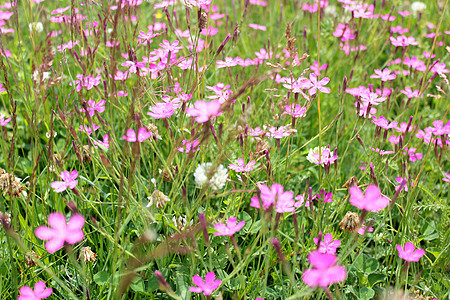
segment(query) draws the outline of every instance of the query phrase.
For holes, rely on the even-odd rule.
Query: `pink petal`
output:
[[[31,295],[31,297],[34,296],[34,293],[32,289],[28,286],[21,287],[19,291],[22,297],[23,296],[27,296],[25,297],[27,298],[23,297],[23,299],[29,298]]]
[[[43,240],[49,240],[53,238],[54,236],[54,230],[49,228],[45,226],[39,226],[35,231],[35,236],[40,239]]]
[[[323,285],[321,286],[327,286],[333,283],[343,282],[346,278],[346,271],[344,267],[342,266],[335,266],[328,269],[327,270],[323,277],[323,279],[327,279],[322,281]]]
[[[198,287],[189,287],[189,291],[197,293],[202,293],[203,289],[202,291],[202,288]]]
[[[81,230],[83,227],[85,223],[85,218],[82,216],[78,214],[76,214],[72,216],[67,224],[67,230]]]
[[[64,215],[59,212],[54,212],[49,215],[48,220],[49,225],[58,232],[65,232],[66,228],[66,219]]]
[[[215,278],[215,276],[214,272],[208,272],[205,277],[205,285],[209,285],[214,282]]]
[[[323,254],[316,251],[315,252],[311,252],[308,256],[309,261],[311,265],[317,269],[325,269],[331,266],[336,263],[337,258],[335,255],[329,254]]]
[[[84,238],[84,232],[81,230],[77,230],[75,231],[67,231],[67,233],[65,239],[66,242],[73,245],[74,244],[80,241]]]
[[[198,275],[194,275],[193,278],[193,283],[198,286],[201,287],[203,287],[204,283],[202,278]]]
[[[312,269],[308,269],[304,271],[302,275],[303,282],[309,286],[312,287],[319,285],[321,276],[322,276],[322,271],[320,270]]]
[[[52,254],[53,253],[54,253],[63,247],[64,243],[64,239],[59,237],[56,238],[56,237],[51,240],[45,243],[45,246],[48,252]]]
[[[68,186],[65,181],[56,181],[51,183],[51,187],[55,190],[56,193],[60,193],[66,190]]]

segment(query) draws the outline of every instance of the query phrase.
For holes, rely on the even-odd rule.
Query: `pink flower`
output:
[[[95,148],[97,149],[99,145],[101,148],[105,148],[102,150],[109,149],[109,142],[110,142],[108,134],[103,136],[103,141],[98,140],[94,140]]]
[[[296,80],[292,80],[289,78],[287,83],[283,84],[284,87],[288,89],[292,90],[293,93],[300,93],[302,89],[308,89],[312,87],[312,83],[306,78],[302,76]]]
[[[222,114],[222,112],[220,112],[221,106],[219,100],[215,100],[210,102],[202,101],[204,100],[199,100],[194,103],[194,108],[188,108],[186,113],[192,117],[196,117],[196,121],[199,123],[204,123],[208,121],[212,118],[216,117]]]
[[[256,30],[266,31],[267,30],[266,26],[255,24],[248,24],[248,26]]]
[[[318,195],[316,195],[318,199],[323,199],[324,204],[325,203],[328,203],[333,202],[332,196],[334,195],[330,192],[331,193],[328,193],[324,190],[323,189],[321,190],[320,191]]]
[[[136,133],[133,129],[128,129],[126,133],[122,138],[123,139],[129,142],[142,142],[146,140],[152,136],[152,132],[147,132],[145,128],[139,128],[138,131],[137,136]]]
[[[80,125],[79,129],[78,129],[79,131],[87,133],[89,135],[93,134],[91,133],[96,131],[101,127],[99,126],[98,126],[94,123],[92,123],[92,128],[88,126],[84,125]]]
[[[306,115],[306,107],[302,107],[301,105],[297,104],[290,104],[292,105],[287,105],[283,108],[285,108],[284,114],[292,116],[295,118],[301,117],[305,117]]]
[[[215,280],[215,276],[214,272],[208,272],[205,277],[205,281],[198,275],[194,275],[193,278],[193,283],[198,286],[196,287],[192,286],[188,289],[192,292],[198,293],[202,293],[206,296],[208,296],[216,289],[221,285],[222,281],[220,280]]]
[[[391,74],[391,70],[390,70],[386,68],[381,71],[382,70],[378,69],[374,70],[375,74],[370,76],[370,78],[380,78],[383,82],[395,79],[396,77],[396,75],[395,74]]]
[[[374,230],[374,228],[372,227],[367,228],[367,226],[361,226],[358,230],[358,232],[357,230],[358,234],[363,235],[366,233],[364,232],[373,232]],[[366,224],[365,223],[365,221],[363,221],[362,225]]]
[[[258,126],[256,127],[254,128],[256,129],[254,129],[250,127],[248,129],[248,135],[256,137],[257,136],[259,136],[267,132],[265,132],[265,131]]]
[[[254,166],[256,163],[257,162],[253,160],[251,161],[246,165],[244,159],[240,158],[238,159],[237,160],[237,165],[231,164],[230,163],[229,168],[239,173],[244,172],[249,172],[253,170]]]
[[[446,182],[449,182],[450,184],[450,173],[444,173],[445,176],[442,180]]]
[[[327,87],[322,87],[325,85],[330,81],[330,79],[326,77],[319,81],[317,79],[317,75],[313,73],[311,73],[309,77],[312,85],[308,92],[309,92],[310,97],[311,96],[317,93],[317,89],[318,90],[324,93],[330,93],[330,89]]]
[[[208,26],[208,28],[205,28],[201,30],[200,34],[202,35],[209,36],[213,36],[217,34],[219,30],[220,29],[215,28],[212,26]]]
[[[277,183],[273,183],[270,189],[267,185],[259,185],[260,193],[260,198],[256,196],[251,198],[250,207],[260,208],[260,200],[261,198],[262,205],[264,209],[268,209],[276,202],[277,207],[276,211],[280,213],[285,212],[291,212],[295,210],[294,205],[293,193],[290,191],[284,191],[283,186]]]
[[[143,62],[135,63],[137,62],[129,61],[129,60],[124,63],[121,64],[122,66],[129,67],[129,68],[128,72],[132,73],[136,73],[138,68],[142,68],[145,67],[145,63]]]
[[[405,244],[404,248],[400,245],[396,245],[398,252],[399,257],[409,262],[418,262],[420,259],[425,253],[426,252],[422,249],[416,249],[415,251],[415,247],[413,243],[409,242]]]
[[[0,114],[0,126],[4,127],[5,126],[11,121],[11,118],[4,119],[6,118],[4,116]]]
[[[87,109],[80,109],[81,112],[85,112],[87,111],[90,117],[94,116],[96,111],[99,113],[101,113],[105,111],[105,106],[104,106],[106,102],[105,100],[101,100],[98,102],[92,101],[94,100],[89,100],[87,104],[89,104],[88,105]]]
[[[152,117],[156,119],[169,118],[175,113],[175,107],[173,102],[165,102],[161,103],[156,103],[156,105],[151,107],[149,112],[147,114]]]
[[[310,64],[310,69],[313,70],[316,75],[319,76],[321,75],[321,70],[326,70],[328,65],[327,64],[323,64],[321,67],[317,61],[313,61],[315,62],[311,65]]]
[[[333,241],[333,239],[332,234],[328,233],[324,236],[324,237],[320,244],[318,251],[321,253],[334,254],[336,253],[336,249],[341,245],[341,241],[337,239]],[[318,238],[313,238],[314,243],[318,246],[319,240]]]
[[[430,132],[434,134],[436,136],[440,136],[445,134],[449,134],[450,136],[450,121],[449,121],[444,125],[443,121],[441,120],[437,120],[433,121],[433,127],[430,128]]]
[[[357,186],[353,186],[349,191],[351,196],[349,202],[354,206],[362,210],[365,210],[373,212],[377,212],[383,209],[389,205],[389,199],[381,195],[381,191],[377,186],[373,185],[369,185],[369,186],[366,190],[365,196],[362,191]]]
[[[411,91],[413,90],[409,87],[405,87],[405,90],[401,90],[400,92],[404,94],[410,99],[415,97],[419,97],[419,90],[415,89],[417,90]]]
[[[238,231],[245,225],[245,221],[242,221],[238,223],[235,217],[231,217],[233,218],[228,219],[226,224],[219,223],[214,225],[215,229],[219,232],[215,232],[214,235],[219,236],[225,236],[223,235],[231,236],[235,234]]]
[[[6,90],[7,89],[3,88],[3,84],[1,83],[0,83],[0,93],[6,91]]]
[[[334,266],[337,261],[337,256],[330,254],[321,253],[318,251],[314,251],[309,254],[308,257],[310,263],[313,267],[312,269],[308,269],[303,272],[302,278],[304,283],[311,287],[315,287],[318,286],[322,287],[326,287],[332,284],[344,281],[346,277],[346,269],[342,266]]]
[[[33,290],[28,286],[21,287],[19,291],[20,293],[18,300],[40,300],[49,297],[52,293],[52,288],[46,288],[46,285],[44,281],[38,281],[35,285]]]
[[[54,188],[56,193],[60,193],[64,191],[68,188],[73,189],[78,184],[78,180],[76,180],[78,173],[75,169],[71,172],[67,171],[62,171],[60,175],[60,178],[64,181],[55,181],[51,183],[51,187]]]
[[[183,147],[178,147],[177,150],[181,152],[187,153],[194,152],[198,151],[200,147],[199,146],[199,140],[197,139],[192,142],[186,139],[182,141],[183,145]]]
[[[50,214],[48,218],[48,222],[51,228],[44,226],[39,226],[35,231],[35,236],[42,240],[48,240],[45,244],[46,249],[50,253],[54,253],[58,250],[62,248],[65,242],[73,245],[74,244],[80,241],[84,238],[84,232],[82,231],[85,221],[84,217],[77,214],[72,216],[66,224],[66,217],[61,213],[59,212],[55,212]]]

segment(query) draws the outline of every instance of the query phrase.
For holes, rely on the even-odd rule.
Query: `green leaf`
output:
[[[377,273],[373,273],[368,276],[368,279],[370,287],[372,287],[376,284],[384,281],[386,277],[384,274]]]
[[[425,250],[430,253],[436,258],[440,255],[441,251],[439,248],[435,247],[428,247],[430,248],[426,248]]]
[[[373,289],[366,287],[362,287],[359,294],[360,295],[359,299],[362,300],[367,300],[372,299],[375,295],[375,293]]]
[[[247,212],[243,211],[244,212],[239,212],[237,215],[237,220],[238,222],[245,221],[245,224],[243,228],[241,229],[244,230],[246,232],[248,231],[252,224],[252,219],[250,215]]]
[[[259,220],[255,222],[252,227],[250,231],[251,235],[252,234],[258,233],[262,226],[261,220]]]
[[[108,282],[109,277],[108,273],[104,271],[99,271],[101,272],[96,273],[93,278],[94,278],[95,283],[99,284],[97,285],[102,285]]]
[[[130,285],[132,289],[136,292],[140,293],[145,292],[145,284],[142,278],[139,278]]]
[[[359,270],[365,273],[365,274],[369,274],[373,273],[378,270],[379,266],[379,264],[377,260],[373,258],[371,258],[363,254],[359,256],[355,262],[354,266]]]

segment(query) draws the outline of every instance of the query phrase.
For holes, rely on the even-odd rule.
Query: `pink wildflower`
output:
[[[256,137],[257,136],[259,136],[266,133],[265,131],[258,126],[254,128],[254,129],[250,127],[248,129],[248,135]]]
[[[92,128],[89,126],[84,125],[80,125],[79,129],[77,129],[81,132],[84,132],[88,134],[89,135],[93,134],[91,133],[96,131],[101,127],[99,126],[98,126],[94,123],[92,123]]]
[[[12,118],[7,118],[6,120],[4,116],[0,114],[0,126],[4,127],[5,126],[10,122]]]
[[[251,161],[246,165],[244,159],[240,158],[238,159],[237,160],[237,165],[231,164],[230,163],[229,168],[239,173],[246,172],[250,172],[253,170],[254,166],[256,163],[257,162],[253,160]]]
[[[78,177],[78,171],[74,170],[70,172],[68,171],[62,171],[60,174],[60,178],[64,181],[55,181],[51,183],[51,187],[56,190],[55,191],[56,193],[60,193],[66,190],[67,188],[74,189],[78,183],[78,180],[75,179]]]
[[[138,68],[142,68],[145,67],[145,63],[143,62],[135,63],[137,62],[129,61],[129,60],[124,63],[120,64],[125,67],[129,67],[128,72],[131,73],[137,73]]]
[[[192,117],[195,117],[197,122],[200,123],[204,123],[215,117],[216,117],[222,114],[221,110],[220,112],[221,106],[219,100],[215,100],[210,102],[202,101],[204,100],[199,100],[194,103],[194,108],[188,108],[186,113]]]
[[[35,285],[33,290],[28,286],[21,287],[19,291],[20,293],[18,300],[40,300],[49,297],[52,293],[52,288],[46,288],[46,285],[44,281],[38,281]]]
[[[181,152],[188,153],[192,152],[193,153],[199,150],[200,147],[199,144],[200,143],[198,139],[197,139],[193,141],[192,142],[186,139],[185,139],[181,142],[183,143],[183,147],[178,147],[177,150]]]
[[[413,243],[410,242],[406,243],[404,247],[400,246],[402,245],[396,245],[398,252],[399,257],[409,262],[418,262],[420,259],[425,253],[426,252],[422,249],[415,249],[415,247]]]
[[[365,196],[362,191],[356,186],[351,187],[349,191],[351,196],[349,202],[354,206],[362,210],[365,210],[373,212],[377,212],[383,209],[389,205],[389,199],[381,195],[381,191],[377,186],[373,185],[369,185],[369,186],[366,190]]]
[[[87,104],[89,104],[88,105],[87,109],[80,109],[81,112],[85,112],[87,111],[90,117],[94,116],[96,111],[99,113],[100,113],[104,112],[105,108],[105,106],[104,106],[106,102],[105,100],[101,100],[98,102],[92,101],[94,100],[89,100]]]
[[[324,204],[325,203],[328,203],[333,202],[332,196],[334,195],[331,192],[327,193],[326,191],[322,189],[319,193],[320,194],[316,195],[318,199],[323,199]]]
[[[62,248],[65,242],[70,244],[74,244],[80,241],[84,238],[84,232],[82,231],[85,221],[84,217],[77,214],[72,216],[66,224],[66,217],[62,213],[58,212],[55,212],[50,214],[48,218],[48,222],[51,228],[44,226],[39,226],[35,231],[35,236],[42,240],[48,240],[45,244],[46,249],[50,253],[54,253],[58,250]]]
[[[395,79],[396,77],[396,75],[395,74],[391,74],[391,70],[390,70],[386,68],[382,70],[378,69],[374,70],[375,74],[370,76],[370,78],[380,78],[383,82]]]
[[[303,107],[298,104],[290,104],[292,105],[287,105],[283,108],[285,108],[285,111],[282,113],[284,114],[292,116],[295,118],[304,117],[306,116],[306,107]]]
[[[313,73],[311,73],[309,77],[312,85],[308,92],[309,92],[310,97],[311,96],[317,93],[317,89],[318,90],[324,93],[330,93],[330,89],[328,87],[324,87],[330,80],[330,79],[326,77],[322,79],[319,82],[317,79],[317,75]]]
[[[444,178],[442,178],[443,181],[448,182],[450,183],[450,173],[444,173]]]
[[[260,199],[261,199],[263,209],[267,209],[277,202],[277,209],[280,204],[280,209],[285,208],[292,204],[292,206],[289,210],[294,212],[294,206],[293,193],[290,191],[284,191],[283,186],[277,183],[273,183],[270,189],[267,185],[259,185],[260,193],[260,198],[256,196],[251,198],[250,207],[260,208]]]
[[[405,90],[401,90],[400,92],[404,94],[410,99],[415,97],[419,97],[419,90],[415,89],[417,90],[411,91],[413,90],[409,87],[405,87]]]
[[[373,232],[374,230],[374,228],[372,227],[362,226],[357,230],[358,234],[363,235],[367,232]],[[362,225],[366,224],[365,223],[365,221],[363,221]]]
[[[217,280],[216,281],[214,272],[208,272],[205,277],[205,281],[198,275],[194,275],[193,278],[193,283],[198,286],[196,287],[192,286],[188,289],[192,292],[198,293],[202,293],[206,296],[208,296],[216,289],[221,285],[222,281],[221,280]]]
[[[226,224],[218,223],[220,224],[215,224],[214,227],[218,231],[214,233],[214,235],[219,236],[225,236],[223,235],[231,236],[235,234],[238,231],[245,225],[245,221],[242,221],[238,223],[235,217],[232,217],[228,219]]]
[[[315,62],[311,65],[310,64],[310,69],[318,76],[322,75],[321,74],[320,70],[326,70],[328,65],[327,64],[323,64],[321,67],[317,61],[313,61]]]
[[[333,240],[332,233],[328,233],[323,237],[323,241],[320,241],[320,245],[318,251],[319,252],[321,253],[334,254],[336,253],[336,249],[341,245],[341,241],[337,239],[338,240]],[[319,244],[319,239],[317,238],[313,238],[314,243],[317,245]]]
[[[332,254],[321,253],[318,251],[314,251],[309,254],[308,257],[310,263],[313,267],[312,269],[308,269],[303,272],[302,278],[304,283],[311,287],[315,287],[318,286],[323,287],[327,287],[333,283],[336,283],[344,281],[347,275],[344,266],[335,266],[338,257]]]
[[[142,142],[146,140],[152,136],[152,132],[150,131],[146,132],[148,131],[144,128],[139,128],[136,136],[136,132],[132,129],[128,129],[126,133],[122,138],[123,139],[129,142]]]
[[[150,112],[146,113],[150,116],[156,119],[170,118],[175,112],[175,107],[173,102],[161,102],[163,103],[158,103],[150,108]]]
[[[248,26],[256,30],[266,31],[267,30],[266,26],[255,24],[248,24]]]

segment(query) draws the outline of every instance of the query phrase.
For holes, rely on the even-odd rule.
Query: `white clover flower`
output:
[[[29,28],[30,32],[37,31],[35,32],[41,33],[43,30],[43,24],[40,22],[32,22],[34,23],[29,23]]]
[[[199,187],[203,187],[208,183],[211,185],[212,190],[218,190],[222,188],[225,184],[228,177],[228,173],[227,169],[223,165],[219,165],[214,171],[211,178],[208,180],[208,174],[213,165],[210,161],[207,163],[199,164],[197,168],[194,173],[195,182]]]
[[[52,134],[51,130],[50,132],[49,130],[47,133],[46,131],[46,136],[49,140]],[[55,131],[53,131],[53,137],[56,137],[57,136],[57,132]]]
[[[426,7],[427,7],[425,3],[420,1],[417,1],[412,3],[410,9],[411,7],[411,9],[414,13],[419,12],[420,12],[426,9]]]

